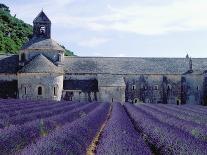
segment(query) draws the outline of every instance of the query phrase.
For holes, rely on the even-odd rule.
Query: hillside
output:
[[[9,7],[3,4],[0,4],[0,54],[17,54],[20,49],[24,43],[28,41],[32,36],[32,26],[17,18],[15,17],[17,16],[12,16],[10,13]],[[69,56],[73,56],[74,55],[71,51],[66,49],[66,51],[65,55]]]

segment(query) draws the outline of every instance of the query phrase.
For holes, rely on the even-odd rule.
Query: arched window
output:
[[[57,87],[56,85],[53,89],[53,92],[54,96],[57,96]]]
[[[25,86],[24,88],[24,94],[26,95],[27,94],[27,90]]]
[[[154,85],[154,90],[158,90],[159,86],[158,85]]]
[[[26,59],[25,53],[22,53],[21,56],[21,61],[25,61]]]
[[[61,62],[62,60],[62,56],[59,52],[58,57],[58,61]]]
[[[169,84],[168,83],[167,89],[170,90],[172,89],[172,86]]]
[[[132,90],[135,90],[136,89],[136,85],[132,85]]]
[[[41,27],[40,25],[40,34],[45,34],[46,32],[46,28],[43,24]]]
[[[42,95],[42,87],[40,85],[38,88],[38,95]]]

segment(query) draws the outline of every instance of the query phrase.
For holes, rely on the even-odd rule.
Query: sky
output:
[[[52,38],[56,41],[72,51],[79,56],[93,56],[116,57],[185,57],[187,53],[192,57],[207,57],[207,0],[1,0],[1,2],[9,6],[12,14],[28,23],[32,24],[33,20],[38,14],[43,9],[52,22]]]

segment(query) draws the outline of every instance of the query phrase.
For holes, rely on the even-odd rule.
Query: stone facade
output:
[[[22,73],[20,74],[18,74],[18,87],[19,93],[18,95],[20,99],[37,100],[53,100],[60,101],[61,99],[62,92],[63,88],[63,77],[62,75],[46,73]],[[42,89],[40,90],[37,89]],[[39,90],[39,94],[38,92]]]
[[[19,55],[4,55],[0,56],[0,98],[17,98],[31,100],[65,100],[81,102],[91,101],[110,102],[128,102],[135,103],[139,102],[171,104],[207,104],[207,59],[203,58],[196,58],[192,59],[188,57],[184,58],[129,58],[125,57],[121,58],[109,57],[68,57],[64,56],[64,49],[57,43],[51,39],[51,22],[43,11],[34,19],[33,37],[29,42],[24,45],[21,50]]]

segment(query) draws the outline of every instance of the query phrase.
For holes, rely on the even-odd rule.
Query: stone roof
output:
[[[119,58],[111,57],[65,57],[64,62],[64,69],[66,73],[91,73],[100,74],[104,73],[113,74],[180,74],[180,75],[188,71],[189,69],[189,60],[185,58],[150,58],[128,57],[117,57]],[[207,58],[193,58],[192,61],[193,65],[193,69],[202,71],[207,70]]]
[[[98,86],[101,87],[118,87],[116,86],[125,87],[126,85],[124,79],[122,76],[109,74],[104,74],[102,75],[98,75]]]
[[[41,11],[34,20],[33,23],[51,23],[50,19],[49,19],[43,11]]]
[[[55,41],[51,39],[37,38],[32,38],[32,39],[28,41],[24,46],[23,44],[22,50],[50,50],[55,51],[53,50],[64,52],[65,50]]]
[[[19,56],[17,55],[0,55],[0,73],[17,73],[18,69],[18,64]]]
[[[44,56],[41,54],[37,56],[33,59],[27,64],[22,68],[19,71],[19,73],[63,73],[63,68],[61,67],[59,67],[54,64]]]

